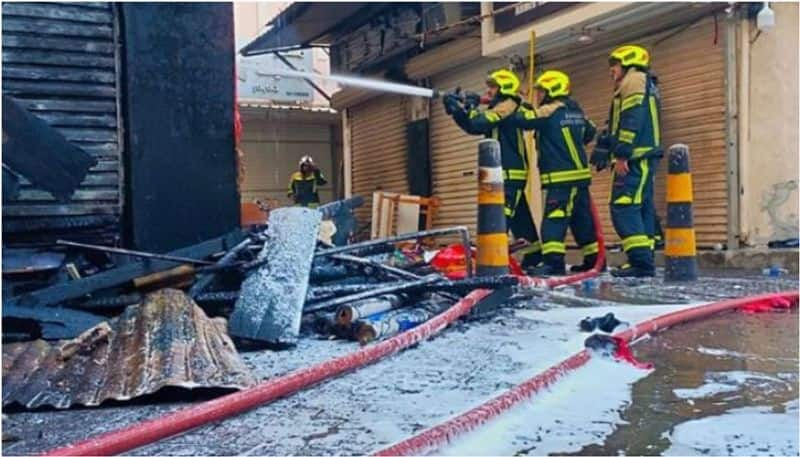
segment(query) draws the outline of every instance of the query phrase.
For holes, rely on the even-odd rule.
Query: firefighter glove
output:
[[[608,167],[610,159],[610,153],[611,139],[606,130],[599,135],[594,149],[589,162],[595,167],[598,172]]]
[[[448,115],[451,115],[460,109],[459,100],[459,96],[455,93],[451,91],[446,93],[443,97],[443,103],[445,110]]]

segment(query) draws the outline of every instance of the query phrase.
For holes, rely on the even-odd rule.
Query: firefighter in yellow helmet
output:
[[[317,189],[318,186],[327,184],[327,181],[319,169],[314,162],[312,156],[306,155],[299,160],[299,171],[294,172],[291,177],[288,189],[287,195],[293,199],[294,205],[315,208],[319,205],[320,201],[319,195]]]
[[[533,219],[525,195],[525,191],[528,173],[527,151],[522,130],[515,124],[513,117],[522,103],[519,94],[520,81],[514,72],[506,69],[501,69],[491,72],[486,81],[488,109],[478,110],[479,100],[472,99],[478,95],[468,95],[463,101],[454,91],[444,95],[443,102],[446,112],[452,116],[459,127],[468,134],[479,135],[496,139],[500,143],[505,186],[505,201],[504,210],[507,226],[515,237],[527,240],[530,245],[519,252],[523,255],[522,264],[524,268],[534,267],[541,262],[541,246]]]
[[[593,140],[596,132],[595,126],[585,115],[578,103],[570,97],[571,89],[568,75],[558,70],[549,70],[542,73],[534,83],[537,107],[523,106],[513,117],[522,128],[535,130],[538,153],[538,165],[542,186],[546,191],[546,201],[541,227],[543,264],[529,272],[536,276],[565,275],[566,231],[570,228],[576,241],[582,249],[584,257],[583,265],[573,266],[573,271],[585,271],[593,267],[597,260],[598,244],[591,209],[589,189],[591,174],[584,146]]]
[[[613,161],[613,183],[610,205],[611,216],[615,229],[622,240],[623,249],[629,261],[611,274],[620,277],[653,277],[655,273],[653,249],[656,235],[656,218],[653,193],[654,177],[660,159],[663,155],[660,120],[661,98],[657,80],[650,70],[650,55],[646,49],[637,45],[624,45],[613,50],[609,57],[610,73],[616,87],[610,109],[607,129],[598,139],[591,161],[600,171]]]

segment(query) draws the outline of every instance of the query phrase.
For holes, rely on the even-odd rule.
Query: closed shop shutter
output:
[[[333,200],[333,175],[331,126],[326,124],[292,123],[291,117],[286,115],[278,122],[255,118],[258,114],[253,115],[243,114],[243,134],[241,148],[244,152],[245,176],[241,191],[241,202],[251,202],[255,199],[274,199],[281,205],[291,205],[293,201],[286,195],[291,174],[298,170],[299,160],[306,155],[310,155],[329,183],[318,188],[321,203],[327,203]],[[262,112],[259,117],[265,117]]]
[[[406,129],[407,119],[406,98],[394,95],[386,95],[371,99],[348,109],[350,125],[352,168],[352,194],[363,196],[366,203],[355,211],[360,226],[370,223],[373,191],[408,193],[408,182],[406,165],[407,149]]]
[[[645,45],[652,51],[653,69],[658,76],[663,98],[662,117],[662,142],[665,147],[677,143],[686,143],[690,146],[694,186],[694,214],[698,246],[707,246],[725,242],[727,237],[727,189],[725,127],[724,28],[720,27],[716,39],[713,18],[701,21],[686,30],[666,34],[667,38],[659,42],[659,36],[631,41]],[[537,63],[537,71],[552,68],[560,69],[568,73],[572,80],[573,95],[593,121],[601,127],[607,118],[613,86],[608,75],[607,54],[615,45],[610,43],[607,49],[566,59]],[[610,221],[608,205],[611,182],[609,171],[604,171],[593,175],[592,193],[602,221],[606,239],[612,243],[620,242]],[[659,216],[665,217],[666,159],[658,171],[655,197]]]
[[[2,81],[4,93],[18,100],[23,106],[58,130],[70,141],[96,157],[98,161],[68,203],[59,203],[47,192],[33,187],[23,179],[19,199],[3,206],[4,231],[14,231],[14,227],[24,232],[28,221],[38,227],[49,225],[41,219],[49,219],[51,224],[74,233],[75,229],[91,227],[101,231],[93,236],[93,242],[110,242],[118,232],[118,222],[121,209],[121,178],[118,106],[118,67],[115,13],[110,3],[23,3],[5,2],[2,9],[3,29]]]
[[[484,137],[465,134],[445,112],[440,99],[431,102],[430,123],[430,136],[433,194],[442,201],[435,223],[435,227],[447,227],[457,225],[465,225],[475,235],[477,216],[477,143]],[[449,90],[456,87],[480,93],[485,92],[485,76],[492,70],[502,65],[502,61],[493,59],[479,59],[465,66],[432,77],[433,86],[442,90]]]

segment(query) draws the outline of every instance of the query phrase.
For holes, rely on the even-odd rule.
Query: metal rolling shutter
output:
[[[394,95],[384,95],[349,108],[350,117],[352,168],[352,194],[363,196],[366,203],[355,211],[360,226],[369,223],[371,218],[372,192],[380,191],[408,193],[408,183],[406,167],[407,148],[406,129],[406,98]]]
[[[23,179],[19,200],[3,206],[4,231],[8,224],[23,227],[28,223],[47,225],[46,218],[52,223],[74,228],[91,226],[100,231],[93,235],[94,241],[111,242],[118,233],[118,222],[121,209],[121,178],[118,106],[118,63],[115,14],[110,3],[3,3],[2,72],[3,92],[13,97],[29,110],[56,128],[70,141],[97,157],[99,161],[67,204],[57,203],[49,193],[33,187]]]
[[[658,75],[663,98],[662,119],[662,142],[666,148],[680,142],[690,145],[694,185],[694,214],[698,245],[707,246],[725,242],[727,237],[727,195],[725,125],[725,84],[723,42],[724,28],[720,27],[715,45],[713,20],[706,19],[654,45],[658,38],[630,40],[647,46],[652,50],[654,71]],[[538,69],[555,68],[568,72],[572,80],[573,95],[593,121],[601,127],[607,118],[613,87],[607,73],[607,53],[615,44],[609,44],[608,49],[568,59],[537,64]],[[609,171],[604,171],[593,175],[592,193],[602,221],[606,239],[613,243],[619,242],[610,220],[608,205],[611,182]],[[655,197],[659,216],[665,217],[666,159],[658,171]]]
[[[435,224],[436,228],[458,225],[466,225],[474,235],[476,230],[477,210],[477,143],[483,137],[465,134],[445,112],[440,99],[431,102],[430,119],[430,131],[433,195],[442,200]],[[442,90],[448,90],[459,86],[463,89],[481,93],[485,91],[485,78],[489,71],[501,65],[502,61],[491,59],[480,59],[469,65],[432,77],[433,86]]]

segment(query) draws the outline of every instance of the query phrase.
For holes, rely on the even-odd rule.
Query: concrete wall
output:
[[[762,245],[770,241],[798,237],[798,151],[800,147],[798,136],[798,39],[798,3],[770,3],[776,15],[776,24],[773,29],[762,33],[756,38],[755,22],[750,23],[750,36],[755,40],[750,46],[749,95],[749,139],[740,177],[743,191],[740,202],[742,213],[742,238],[746,245]]]

